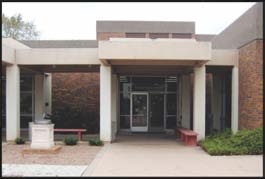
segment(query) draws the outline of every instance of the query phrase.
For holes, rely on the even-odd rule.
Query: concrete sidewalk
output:
[[[199,147],[197,146],[184,146],[183,143],[174,139],[163,136],[154,135],[150,136],[145,135],[143,136],[120,136],[116,142],[111,144],[107,144],[90,165],[83,174],[83,176],[262,176],[262,155],[236,156],[210,156]]]
[[[51,177],[58,176],[62,177],[63,176],[67,177],[74,176],[81,176],[84,171],[87,167],[87,165],[53,165],[33,164],[2,164],[2,176],[9,177]]]

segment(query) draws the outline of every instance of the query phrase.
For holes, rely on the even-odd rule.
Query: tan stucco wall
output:
[[[2,62],[9,64],[14,64],[15,62],[15,49],[9,47],[4,44],[2,44]]]
[[[4,40],[2,48],[3,54],[2,61],[6,63],[16,63],[20,65],[62,65],[67,64],[72,65],[103,64],[99,59],[131,60],[175,60],[188,61],[195,60],[208,61],[206,65],[234,66],[238,66],[238,50],[229,50],[211,49],[211,43],[207,42],[198,42],[193,39],[135,39],[115,38],[108,41],[99,41],[99,48],[42,48],[40,49],[36,48],[32,49],[20,43],[13,39],[2,39]]]
[[[129,38],[131,39],[121,38],[114,38],[109,41],[99,41],[98,55],[99,59],[121,59],[146,60],[150,59],[155,60],[162,60],[160,59],[169,60],[211,60],[211,42],[198,42],[194,39],[137,39]]]
[[[41,64],[39,65],[55,64],[62,65],[67,64],[71,64],[75,65],[80,64],[100,64],[100,62],[98,59],[98,52],[97,48],[66,48],[48,49],[42,48],[44,49],[39,49],[17,50],[16,53],[16,59],[18,64],[28,65]]]
[[[9,64],[13,64],[16,63],[16,49],[30,49],[29,47],[11,38],[2,38],[2,62]]]
[[[238,66],[238,50],[236,49],[231,50],[227,50],[213,49],[212,52],[212,60],[206,63],[206,65],[210,65],[225,66]]]

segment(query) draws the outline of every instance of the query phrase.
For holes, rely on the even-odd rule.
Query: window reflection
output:
[[[176,115],[176,94],[167,94],[167,115]]]
[[[20,104],[21,115],[26,114],[32,114],[32,93],[23,93],[22,91],[20,98],[21,102],[20,100],[21,106]]]
[[[124,94],[125,93],[121,93],[120,96],[120,115],[130,115],[130,98],[129,96]]]
[[[161,77],[133,77],[132,80],[132,90],[135,91],[159,91],[164,92],[165,90],[165,78]]]
[[[164,102],[166,102],[165,109],[165,114],[161,117],[166,119],[166,129],[173,129],[176,125],[176,115],[177,103],[176,105],[177,98],[176,94],[177,86],[177,76],[171,76],[160,77],[150,76],[120,76],[119,80],[120,98],[120,129],[130,129],[130,96],[131,92],[148,92],[154,94],[166,95],[165,101],[162,97],[163,102],[160,102],[162,108],[164,108]],[[134,101],[136,106],[133,109],[134,114],[142,113],[139,111],[141,107],[137,107],[137,101],[138,100]]]
[[[32,121],[33,117],[32,112],[33,114],[33,94],[34,96],[33,87],[33,76],[23,75],[21,75],[20,78],[20,123],[20,127],[23,128],[28,128],[28,122]],[[2,119],[1,124],[2,122],[2,128],[6,128],[6,77],[4,76],[3,75],[1,79],[2,101]]]
[[[26,91],[32,91],[32,79],[33,81],[32,76],[21,76],[20,82],[20,86],[21,92]]]

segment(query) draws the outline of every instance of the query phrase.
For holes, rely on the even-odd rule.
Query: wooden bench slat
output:
[[[77,132],[78,140],[81,141],[82,139],[82,132],[86,132],[88,130],[84,129],[62,129],[58,128],[53,130],[55,131],[53,132]]]
[[[85,129],[54,129],[54,131],[56,131],[60,132],[58,131],[63,132],[72,132],[70,131],[75,132],[81,131],[84,132],[88,130]]]
[[[192,131],[183,131],[182,133],[186,134],[184,135],[193,136],[197,136],[198,134]]]

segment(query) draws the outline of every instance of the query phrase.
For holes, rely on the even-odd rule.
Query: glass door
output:
[[[136,132],[147,132],[148,130],[148,93],[146,92],[135,92],[131,93],[131,131]]]

